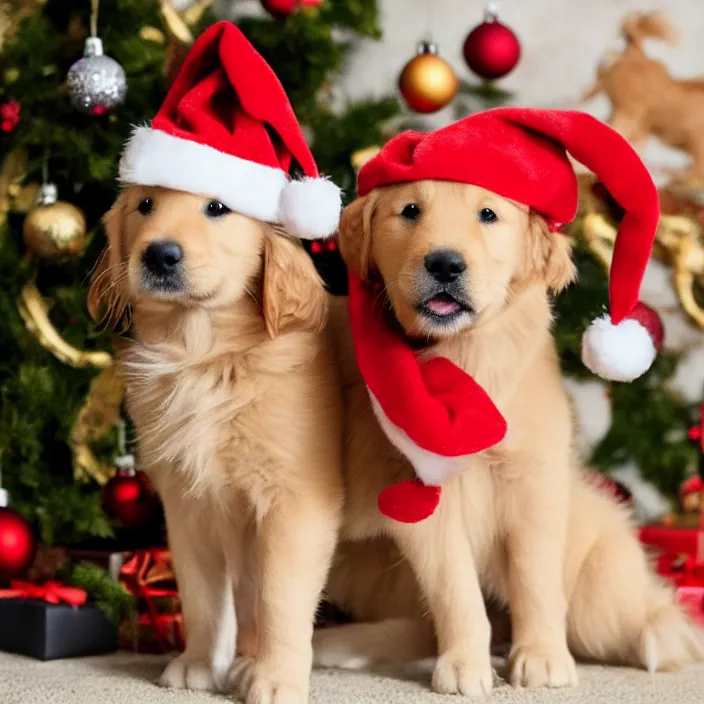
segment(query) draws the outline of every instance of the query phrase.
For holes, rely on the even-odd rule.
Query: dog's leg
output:
[[[513,485],[508,490],[521,498],[513,502],[507,516],[507,585],[512,624],[513,643],[509,657],[509,677],[513,685],[559,687],[577,684],[576,666],[567,646],[566,625],[566,598],[564,592],[564,555],[566,542],[569,504],[569,472],[552,471],[549,484],[542,462],[550,462],[547,467],[555,466],[556,458],[542,458],[534,471],[527,465],[518,476],[510,479]]]
[[[235,607],[231,580],[227,572],[225,557],[213,514],[193,504],[186,506],[183,498],[162,491],[170,546],[182,607],[186,637],[186,651],[169,663],[159,680],[163,686],[199,690],[217,690],[222,688],[228,670],[233,660],[236,634]]]
[[[493,685],[493,672],[490,659],[491,626],[488,619],[470,544],[465,537],[458,497],[446,489],[443,501],[434,515],[419,524],[389,523],[389,530],[415,573],[433,617],[437,636],[439,658],[432,679],[433,689],[439,693],[481,696],[489,693]]]
[[[334,550],[339,519],[337,508],[328,500],[320,501],[310,497],[282,496],[261,521],[258,538],[258,566],[259,604],[257,622],[258,640],[255,658],[238,658],[232,668],[230,680],[237,694],[249,704],[305,704],[308,700],[309,683],[312,664],[312,637],[315,614]]]

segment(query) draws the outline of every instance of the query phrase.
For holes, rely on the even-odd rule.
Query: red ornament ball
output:
[[[0,105],[0,128],[4,132],[9,133],[16,127],[20,120],[21,104],[17,101],[12,99]]]
[[[19,513],[8,507],[0,506],[0,582],[6,582],[22,575],[30,566],[33,562],[37,547],[35,536],[31,526]]]
[[[276,18],[285,18],[291,14],[300,7],[317,7],[321,4],[322,0],[261,0],[262,5],[266,11]]]
[[[463,49],[464,58],[469,68],[480,77],[489,80],[501,78],[511,72],[516,66],[520,58],[521,50],[520,43],[513,31],[495,19],[489,18],[472,30],[466,38]]]
[[[648,332],[652,340],[656,351],[659,352],[662,348],[664,340],[664,327],[661,319],[656,310],[642,302],[638,302],[631,313],[627,317],[635,320],[643,326]]]
[[[103,488],[103,508],[110,517],[116,520],[124,527],[128,529],[135,529],[143,526],[154,516],[156,507],[156,498],[146,475],[142,472],[119,472],[110,479]]]

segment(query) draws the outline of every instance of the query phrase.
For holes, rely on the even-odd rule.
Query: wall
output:
[[[516,33],[522,44],[522,60],[514,72],[499,83],[514,93],[514,102],[525,105],[555,108],[573,108],[578,106],[579,97],[592,81],[599,58],[610,48],[622,46],[617,34],[621,20],[630,11],[664,9],[681,34],[680,43],[674,48],[655,41],[647,43],[648,53],[664,61],[674,75],[685,77],[704,74],[704,0],[662,0],[658,3],[647,0],[503,0],[498,3],[500,19]],[[485,3],[481,0],[380,0],[384,38],[381,42],[366,41],[356,52],[343,80],[343,87],[349,99],[371,94],[380,95],[395,88],[395,80],[404,64],[414,54],[416,42],[429,30],[442,55],[462,78],[472,81],[472,75],[462,59],[462,46],[467,33],[482,20]],[[675,165],[684,161],[678,153],[651,144],[644,155],[657,171],[660,164]],[[600,118],[608,116],[609,102],[602,95],[583,107]],[[433,123],[438,124],[452,120],[451,110],[447,109],[434,116]]]

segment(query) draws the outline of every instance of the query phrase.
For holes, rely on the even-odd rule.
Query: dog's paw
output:
[[[180,689],[185,689],[205,691],[218,691],[219,687],[208,662],[200,661],[192,661],[183,653],[169,663],[159,679],[159,684],[165,687]]]
[[[308,704],[308,676],[299,678],[291,677],[282,677],[278,674],[269,670],[265,664],[249,658],[243,657],[236,659],[230,670],[228,680],[237,697],[247,704]]]
[[[488,652],[478,657],[473,657],[468,654],[446,653],[439,657],[432,679],[432,687],[434,691],[443,694],[459,694],[471,697],[482,697],[487,695],[491,692],[493,685],[493,672]]]
[[[516,644],[511,650],[509,657],[509,680],[514,686],[537,687],[564,687],[577,685],[578,679],[575,662],[567,647],[553,647],[541,645]]]

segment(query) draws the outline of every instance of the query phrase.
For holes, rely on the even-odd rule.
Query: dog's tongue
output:
[[[460,305],[452,299],[440,297],[435,297],[426,302],[425,307],[438,315],[449,315],[455,313],[460,310]]]

